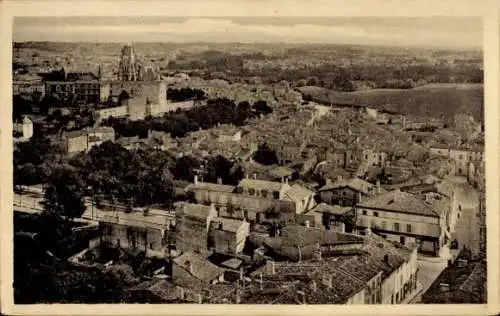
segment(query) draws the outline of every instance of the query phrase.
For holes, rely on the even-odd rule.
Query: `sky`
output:
[[[445,16],[421,17],[273,17],[153,17],[15,17],[13,27],[13,42],[32,41],[95,42],[171,42],[180,43],[201,42],[222,43],[233,42],[337,44],[376,45],[477,48],[482,47],[482,22],[479,17]]]

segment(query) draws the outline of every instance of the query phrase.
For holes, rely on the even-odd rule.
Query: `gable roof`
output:
[[[185,190],[187,191],[194,190],[206,190],[220,192],[231,193],[234,191],[235,187],[231,185],[226,185],[213,183],[203,182],[199,182],[196,184],[192,183],[187,186]]]
[[[228,232],[236,233],[243,225],[250,225],[246,222],[241,220],[220,217],[216,217],[212,219],[211,225],[212,229],[216,229],[221,230]],[[222,224],[222,228],[219,228],[219,224]]]
[[[204,219],[204,220],[208,218],[212,208],[211,206],[202,205],[202,204],[185,203],[182,207],[180,214],[191,217],[199,218],[200,219]]]
[[[291,200],[300,202],[304,200],[307,200],[310,196],[314,194],[314,192],[298,184],[293,184],[293,185],[289,187],[287,191],[285,193],[285,198],[288,198],[287,197]]]
[[[375,186],[374,185],[364,180],[357,178],[351,178],[353,179],[340,180],[333,182],[335,183],[327,184],[318,190],[321,191],[325,191],[348,187],[355,191],[367,194],[369,193],[369,188],[373,188]]]
[[[280,192],[283,187],[283,186],[287,186],[289,185],[280,182],[276,182],[263,180],[251,179],[243,179],[239,182],[238,186],[240,187],[251,188],[260,190],[262,189],[266,189],[270,191],[276,191]]]
[[[350,207],[344,207],[336,205],[330,205],[323,202],[319,204],[311,210],[311,212],[326,213],[337,215],[341,215],[346,213],[352,210],[354,208]]]
[[[191,271],[187,271],[190,273],[196,278],[206,283],[208,283],[224,273],[225,270],[213,264],[204,257],[196,253],[190,252],[186,252],[174,259],[174,263],[181,267],[185,270],[188,263],[191,265]],[[175,274],[174,276],[174,283],[175,281]]]
[[[363,207],[380,209],[420,215],[425,216],[439,217],[441,215],[441,211],[437,210],[429,204],[410,193],[402,192],[399,190],[393,190],[367,199],[358,204],[359,207]]]
[[[269,172],[272,177],[279,178],[291,176],[294,172],[294,170],[286,167],[280,166],[274,169],[273,169]]]

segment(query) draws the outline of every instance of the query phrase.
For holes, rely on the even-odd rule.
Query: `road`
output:
[[[13,204],[15,210],[26,213],[39,213],[43,211],[43,206],[41,203],[43,200],[43,194],[36,192],[25,192],[22,194],[14,193]],[[81,218],[88,220],[94,220],[98,218],[100,213],[104,212],[100,210],[99,211],[96,207],[92,207],[92,202],[88,199],[86,199],[85,204],[86,208]]]
[[[446,268],[447,264],[447,259],[445,258],[434,257],[418,254],[417,265],[419,269],[418,276],[418,280],[421,284],[422,288],[421,292],[412,299],[409,303],[415,304],[420,302],[422,294],[426,292],[442,271]]]

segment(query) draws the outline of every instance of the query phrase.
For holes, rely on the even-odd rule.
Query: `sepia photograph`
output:
[[[485,154],[485,72],[482,16],[475,16],[105,16],[15,16],[12,20],[12,132],[3,130],[12,140],[13,304],[162,304],[341,305],[488,304]]]

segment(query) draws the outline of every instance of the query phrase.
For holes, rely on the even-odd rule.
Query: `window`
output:
[[[405,243],[405,237],[404,236],[400,236],[400,243],[404,245]]]
[[[381,229],[386,229],[386,223],[387,222],[383,221],[381,223]]]
[[[273,191],[273,196],[275,199],[279,199],[280,195],[279,191]]]
[[[362,215],[367,215],[367,211],[365,210],[363,210],[362,213]]]
[[[412,228],[411,224],[407,224],[406,226],[406,230],[409,234],[410,233],[412,232]]]
[[[261,193],[263,197],[267,197],[268,195],[268,191],[266,190],[262,190]]]
[[[373,215],[376,217],[378,217],[379,213],[378,212],[374,212]]]
[[[395,222],[397,223],[394,223],[394,229],[395,231],[399,231],[400,230],[400,226],[399,223]]]
[[[153,247],[153,243],[149,243],[149,249],[151,249],[152,251]]]
[[[248,192],[250,195],[254,195],[255,193],[255,189],[251,188],[249,190],[248,188]]]

